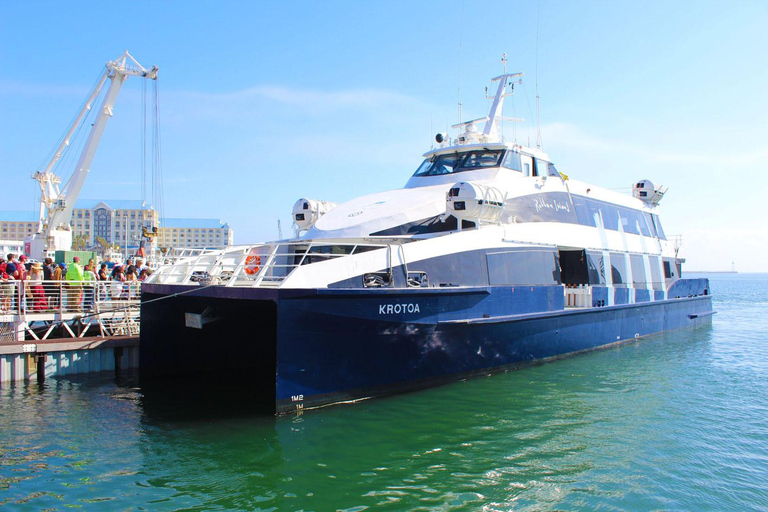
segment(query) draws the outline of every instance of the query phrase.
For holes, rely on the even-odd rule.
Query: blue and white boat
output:
[[[281,413],[406,391],[515,368],[612,345],[656,333],[710,323],[713,312],[708,279],[683,279],[675,245],[663,232],[657,210],[664,191],[647,180],[637,181],[630,196],[567,178],[543,151],[504,140],[500,133],[503,103],[523,74],[517,73],[494,77],[497,90],[488,116],[454,126],[460,131],[455,139],[439,133],[434,147],[403,188],[359,197],[342,204],[300,198],[293,209],[296,237],[271,243],[206,251],[159,270],[142,289],[140,368],[142,378],[185,374],[197,378],[209,371],[247,377],[256,386],[258,396]]]

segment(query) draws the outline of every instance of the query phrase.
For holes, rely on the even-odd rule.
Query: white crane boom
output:
[[[122,56],[115,60],[106,63],[106,69],[100,80],[44,171],[35,172],[31,177],[38,181],[41,189],[41,200],[38,228],[37,232],[25,241],[25,251],[31,258],[43,259],[50,251],[61,250],[70,250],[72,243],[72,233],[70,225],[73,209],[86,178],[108,119],[112,117],[114,104],[121,87],[128,76],[136,76],[156,80],[158,70],[157,65],[147,69],[142,66],[126,51]],[[60,179],[52,170],[64,151],[77,127],[91,108],[91,104],[101,91],[107,79],[112,80],[72,175],[63,188],[59,189]]]

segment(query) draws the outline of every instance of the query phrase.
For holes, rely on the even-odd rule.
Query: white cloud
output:
[[[208,93],[193,91],[175,91],[165,92],[184,114],[195,113],[206,117],[227,118],[259,115],[263,118],[266,110],[273,118],[277,109],[285,107],[289,111],[298,111],[306,115],[325,115],[342,111],[385,112],[394,107],[401,109],[418,105],[418,101],[408,96],[381,89],[358,89],[327,91],[263,85],[233,91],[218,93]]]

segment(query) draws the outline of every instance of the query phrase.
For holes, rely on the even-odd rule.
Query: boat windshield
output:
[[[461,153],[457,153],[438,155],[424,161],[416,171],[413,176],[432,176],[450,174],[458,172],[475,170],[500,166],[499,165],[504,150],[480,150]]]

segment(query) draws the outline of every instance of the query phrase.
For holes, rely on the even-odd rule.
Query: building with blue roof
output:
[[[157,211],[152,205],[138,200],[104,200],[80,199],[76,202],[71,222],[74,237],[85,237],[88,249],[98,247],[100,238],[124,250],[127,248],[129,254],[137,250],[142,236],[142,230],[157,228],[156,246],[163,248],[222,248],[233,243],[233,231],[228,224],[218,219],[204,218],[166,218],[160,219]],[[0,211],[0,240],[23,240],[37,231],[38,212],[31,211]]]
[[[158,243],[160,247],[185,248],[222,248],[233,244],[233,231],[228,224],[218,219],[182,218],[162,218],[160,224]]]

